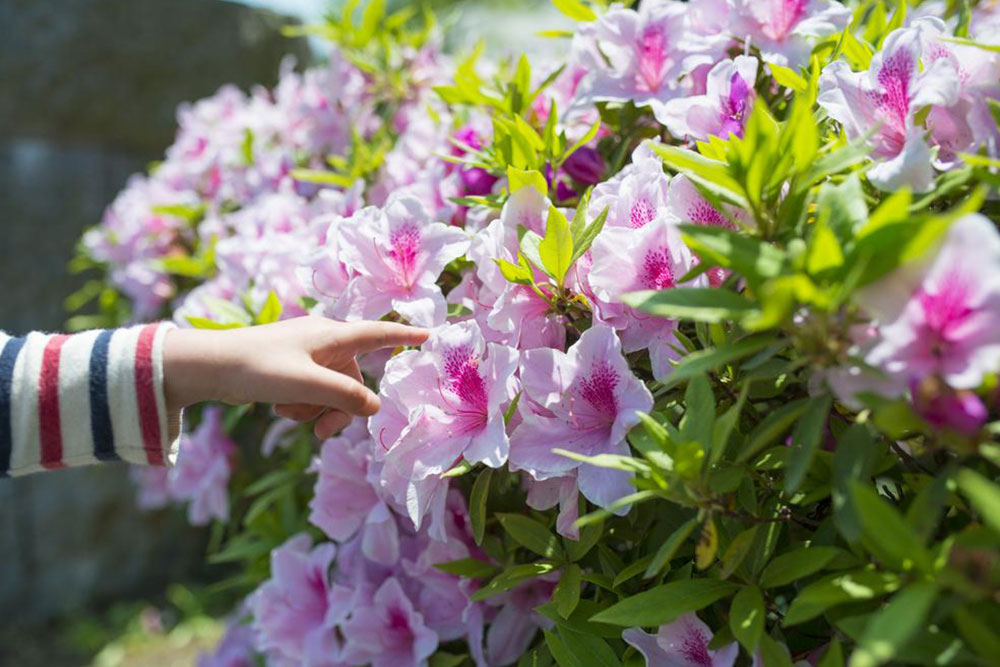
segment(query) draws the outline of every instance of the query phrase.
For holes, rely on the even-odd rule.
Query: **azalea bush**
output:
[[[240,598],[227,639],[204,664],[238,664],[255,656],[274,665],[763,665],[1000,664],[1000,211],[996,197],[1000,176],[1000,7],[997,3],[798,0],[645,0],[637,5],[557,0],[573,30],[553,31],[550,57],[490,59],[481,52],[445,54],[432,15],[350,3],[341,15],[306,31],[332,43],[325,64],[302,71],[286,66],[274,90],[229,88],[180,110],[177,140],[147,175],[136,175],[83,240],[76,267],[101,271],[72,301],[78,328],[170,316],[181,326],[235,328],[309,314],[348,320],[389,318],[432,329],[423,347],[363,356],[360,368],[381,396],[381,412],[320,443],[306,427],[250,405],[191,414],[176,468],[136,470],[143,506],[184,503],[192,524],[213,524],[209,560],[234,564],[222,586]]]

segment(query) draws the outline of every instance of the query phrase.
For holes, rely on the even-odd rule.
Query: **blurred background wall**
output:
[[[308,55],[306,44],[281,37],[277,28],[288,19],[269,12],[219,0],[0,0],[0,329],[21,333],[36,329],[57,330],[65,323],[63,301],[80,283],[64,268],[83,229],[99,220],[103,209],[123,186],[127,176],[159,158],[174,135],[176,104],[211,94],[225,81],[245,87],[275,82],[280,59],[289,52],[304,60]],[[124,466],[110,465],[0,481],[0,618],[5,628],[31,626],[75,610],[162,591],[166,582],[189,579],[202,561],[204,534],[186,527],[181,517],[171,513],[141,514],[134,506],[133,494]],[[0,646],[0,664],[18,664],[11,656]]]

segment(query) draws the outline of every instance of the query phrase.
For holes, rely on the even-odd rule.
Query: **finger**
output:
[[[274,406],[274,413],[280,417],[300,422],[306,422],[313,421],[323,413],[324,408],[320,406],[297,403],[291,404],[279,404]]]
[[[330,410],[316,421],[314,428],[314,433],[318,439],[324,440],[336,434],[348,426],[354,418],[350,415],[338,410]]]
[[[293,393],[291,400],[282,401],[288,403],[302,403],[336,409],[352,415],[369,416],[378,411],[380,402],[376,394],[352,377],[326,368],[314,363],[303,375],[292,389]]]
[[[356,355],[384,348],[393,348],[403,346],[418,346],[427,340],[429,333],[426,329],[409,326],[393,322],[371,321],[350,323],[338,333],[336,345],[346,345]]]

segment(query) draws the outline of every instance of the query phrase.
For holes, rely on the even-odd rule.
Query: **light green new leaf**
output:
[[[675,319],[689,319],[702,322],[716,323],[737,320],[755,312],[755,306],[740,295],[730,290],[719,288],[704,288],[681,287],[660,291],[649,290],[626,294],[621,298],[625,303],[638,309],[660,317]]]
[[[553,0],[554,6],[562,13],[571,19],[578,22],[590,22],[596,20],[597,16],[588,6],[579,0]]]
[[[512,194],[525,187],[533,187],[544,196],[547,196],[548,190],[548,185],[543,175],[538,170],[523,170],[509,165],[507,169],[508,183],[508,190]]]
[[[567,218],[556,208],[551,205],[547,219],[545,236],[538,245],[539,257],[545,269],[561,286],[571,265],[573,254],[573,240]]]

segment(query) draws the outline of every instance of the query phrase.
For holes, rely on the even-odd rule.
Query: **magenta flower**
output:
[[[136,505],[142,510],[146,511],[160,509],[167,506],[170,502],[169,481],[169,468],[162,466],[136,466],[129,466],[129,476],[136,487]]]
[[[228,623],[224,634],[212,653],[199,655],[197,667],[255,667],[258,658],[254,646],[254,635],[253,630],[249,624],[241,623],[236,620],[232,620]]]
[[[576,525],[579,514],[579,491],[575,476],[549,478],[541,481],[536,480],[529,475],[525,474],[521,482],[526,491],[526,505],[542,512],[558,506],[559,510],[556,523],[556,529],[559,534],[574,540],[579,539],[579,530]]]
[[[421,204],[414,197],[402,196],[393,199],[383,208],[367,207],[339,225],[339,245],[342,261],[356,275],[348,282],[343,295],[333,307],[334,314],[348,320],[363,319],[377,319],[394,310],[415,325],[434,326],[443,323],[446,315],[446,303],[436,280],[448,263],[464,254],[468,246],[468,238],[462,230],[440,223],[432,222]]]
[[[345,610],[333,602],[337,599],[338,592],[329,582],[329,570],[336,552],[335,546],[327,542],[313,547],[309,535],[301,534],[288,540],[280,547],[271,552],[271,578],[264,582],[247,600],[252,615],[257,648],[261,651],[300,664],[325,664],[334,660],[340,648],[335,626],[343,619]]]
[[[369,603],[353,611],[351,618],[341,627],[346,641],[341,659],[348,664],[370,664],[374,667],[415,667],[426,664],[426,660],[435,652],[438,644],[438,636],[425,625],[422,615],[415,608],[396,578],[389,578],[379,587]]]
[[[877,163],[866,173],[870,182],[881,189],[890,191],[906,186],[922,192],[933,187],[932,153],[924,138],[924,130],[915,124],[915,115],[924,107],[949,107],[958,101],[958,75],[952,62],[947,58],[928,59],[926,51],[926,19],[919,19],[912,27],[895,30],[886,37],[881,51],[873,57],[868,72],[853,72],[847,63],[839,60],[826,67],[820,78],[820,90],[817,101],[833,119],[841,123],[849,139],[856,140],[874,133],[871,139],[872,155]]]
[[[647,633],[638,628],[630,628],[622,632],[622,638],[629,644],[637,649],[645,658],[647,667],[733,667],[739,652],[739,647],[736,641],[716,650],[709,650],[708,645],[714,635],[709,628],[693,613],[687,613],[680,616],[672,623],[661,626],[655,635]]]
[[[973,392],[966,390],[957,391],[946,387],[941,387],[939,382],[929,377],[925,382],[911,381],[910,388],[915,410],[923,419],[936,428],[953,430],[967,436],[974,436],[982,429],[988,418],[988,409],[981,399]]]
[[[758,49],[764,62],[796,68],[807,64],[814,42],[844,29],[851,16],[850,10],[840,3],[833,0],[731,0],[732,12],[731,32],[738,38],[742,39]]]
[[[637,106],[652,106],[654,110],[668,100],[683,94],[679,81],[683,75],[689,74],[697,65],[712,61],[698,40],[689,38],[685,5],[671,0],[646,0],[637,11],[615,6],[595,22],[581,25],[574,39],[574,53],[588,73],[580,82],[576,94],[577,104],[592,104],[600,101],[623,102],[633,101]]]
[[[194,432],[181,438],[176,464],[169,472],[169,485],[171,497],[179,501],[188,502],[188,519],[194,525],[205,525],[213,519],[227,520],[229,515],[228,483],[231,469],[229,458],[236,450],[236,446],[226,433],[222,424],[223,411],[221,407],[210,406],[204,409],[202,422]]]
[[[588,277],[600,319],[619,331],[623,350],[627,353],[649,348],[654,376],[659,379],[665,378],[671,370],[671,361],[677,356],[670,347],[678,343],[672,334],[677,322],[643,313],[622,303],[622,296],[635,291],[668,289],[678,286],[680,278],[686,274],[693,265],[692,255],[680,238],[676,229],[661,216],[639,229],[616,228],[604,229],[592,246],[593,265]]]
[[[408,510],[409,516],[418,527],[434,496],[428,487],[438,487],[440,475],[464,457],[467,461],[499,467],[507,460],[509,445],[503,417],[504,406],[512,400],[517,390],[514,374],[518,357],[517,350],[485,341],[478,325],[471,320],[437,328],[420,351],[404,352],[389,361],[381,386],[384,402],[393,404],[389,411],[371,418],[370,427],[378,458],[383,459],[382,482],[387,492]]]
[[[536,607],[550,600],[558,580],[557,576],[549,575],[524,582],[508,592],[491,598],[489,604],[500,607],[486,634],[486,657],[489,665],[499,667],[515,663],[526,651],[540,628],[550,629],[554,624],[551,620],[534,611]]]
[[[738,56],[732,60],[724,60],[716,64],[708,73],[705,94],[671,100],[657,112],[657,118],[675,137],[706,141],[713,135],[727,140],[731,134],[742,137],[745,123],[750,114],[755,96],[755,84],[758,66],[756,57]]]
[[[629,454],[625,436],[629,429],[640,421],[636,411],[650,411],[653,401],[649,390],[629,369],[618,338],[610,327],[595,324],[565,353],[550,348],[525,351],[521,372],[523,391],[520,410],[523,420],[511,436],[510,461],[512,469],[526,471],[538,480],[567,476],[576,470],[580,492],[597,505],[606,507],[630,492],[629,474],[588,465],[553,452],[556,447],[584,455],[609,454]]]
[[[918,266],[906,266],[866,289],[865,301],[878,324],[878,340],[864,358],[868,364],[884,370],[904,386],[912,379],[936,375],[954,389],[974,389],[980,386],[987,375],[1000,370],[1000,265],[1000,235],[991,221],[979,214],[969,214],[953,223],[936,254]]]

